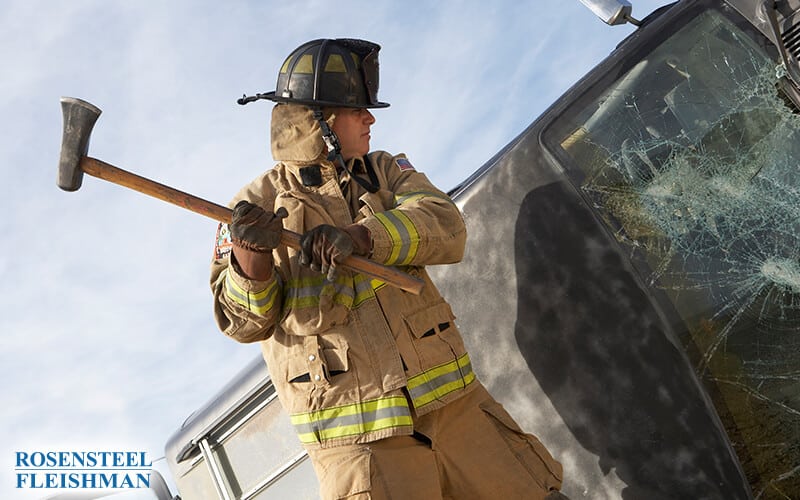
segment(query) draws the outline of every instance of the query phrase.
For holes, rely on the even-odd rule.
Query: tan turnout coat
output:
[[[340,267],[335,283],[298,262],[299,253],[281,246],[273,252],[275,267],[272,279],[265,282],[246,279],[231,262],[224,244],[219,244],[211,270],[211,284],[215,299],[215,319],[223,332],[239,342],[261,342],[262,352],[282,404],[286,408],[302,442],[309,447],[327,447],[342,444],[361,443],[412,432],[411,407],[420,416],[463,395],[477,384],[452,312],[425,271],[424,265],[453,263],[461,260],[467,232],[460,212],[447,195],[435,187],[402,156],[376,151],[368,155],[381,189],[372,194],[337,170],[325,158],[319,127],[305,107],[278,104],[272,112],[272,149],[278,164],[243,188],[230,204],[245,199],[272,211],[284,206],[288,212],[284,227],[300,234],[322,223],[342,227],[355,222],[367,226],[373,238],[372,260],[397,267],[426,281],[419,297]],[[315,186],[304,185],[301,169],[318,164],[322,183]],[[354,174],[369,179],[363,159],[354,159],[349,165]]]

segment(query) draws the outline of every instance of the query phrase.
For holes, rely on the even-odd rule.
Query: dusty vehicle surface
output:
[[[688,0],[669,5],[645,19],[640,28],[496,156],[451,192],[466,218],[470,238],[462,264],[428,269],[453,307],[479,377],[523,427],[537,434],[565,466],[564,492],[571,498],[665,499],[670,498],[800,498],[800,362],[796,354],[800,318],[800,148],[794,40],[800,2],[765,2],[741,0]],[[178,430],[167,445],[166,456],[182,498],[316,498],[316,483],[311,466],[277,400],[260,357]]]

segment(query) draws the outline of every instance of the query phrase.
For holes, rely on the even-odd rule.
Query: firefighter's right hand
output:
[[[231,238],[234,245],[258,253],[269,253],[279,245],[282,227],[282,219],[288,215],[286,209],[282,207],[275,213],[267,211],[255,204],[242,200],[234,207],[230,228]]]
[[[246,278],[255,280],[266,281],[272,276],[273,260],[271,251],[279,245],[282,226],[282,219],[288,215],[284,207],[280,207],[276,213],[266,211],[259,206],[243,200],[234,207],[230,228],[231,238],[233,245],[233,266]]]

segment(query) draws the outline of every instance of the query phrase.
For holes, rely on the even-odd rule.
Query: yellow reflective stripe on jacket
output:
[[[357,307],[367,300],[376,297],[368,278],[358,274],[353,277],[346,275],[339,275],[334,282],[328,282],[321,273],[319,276],[307,277],[288,281],[285,290],[286,297],[284,307],[296,309],[319,306],[321,296],[332,296],[335,303],[348,307]]]
[[[235,282],[230,274],[226,274],[225,287],[227,297],[252,312],[260,315],[264,315],[274,306],[277,293],[279,289],[277,280],[273,280],[271,284],[264,290],[256,293],[250,292],[242,288]]]
[[[418,375],[412,377],[408,380],[407,387],[415,408],[423,406],[450,393],[463,388],[472,383],[476,378],[471,366],[470,356],[466,353],[458,359],[425,371]]]
[[[409,192],[403,193],[396,195],[395,200],[396,206],[397,206],[410,201],[416,201],[423,198],[430,197],[441,199],[453,204],[453,202],[450,197],[437,192],[425,191],[418,191],[416,192]]]
[[[347,282],[351,279],[346,276],[338,276],[335,282],[329,282],[325,280],[323,274],[316,276],[289,280],[286,285],[285,290],[286,297],[284,307],[296,309],[307,307],[314,307],[319,305],[321,295],[332,296],[335,303],[349,307],[353,305],[354,292],[352,288]]]
[[[354,287],[356,293],[353,306],[357,307],[367,300],[376,296],[374,292],[377,288],[374,282],[383,283],[377,280],[372,280],[368,277],[360,274],[354,276]]]
[[[390,236],[392,244],[392,251],[389,257],[385,263],[387,265],[404,265],[409,264],[416,255],[420,239],[419,233],[411,220],[400,210],[393,209],[385,212],[376,213],[375,217],[384,227]]]
[[[291,415],[290,419],[302,443],[306,444],[323,442],[328,440],[399,427],[408,427],[413,425],[409,406],[405,396],[393,396],[327,409]]]

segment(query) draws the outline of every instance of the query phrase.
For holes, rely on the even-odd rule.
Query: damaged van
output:
[[[800,498],[800,91],[800,1],[684,0],[665,6],[639,22],[627,2],[582,0],[610,24],[633,22],[640,27],[498,154],[450,192],[467,220],[469,238],[463,263],[428,269],[453,308],[477,374],[523,428],[531,429],[565,466],[564,493],[571,498],[680,499]],[[181,497],[188,499],[317,499],[317,483],[310,463],[278,401],[262,359],[257,358],[205,406],[194,413],[167,443],[166,455]]]

